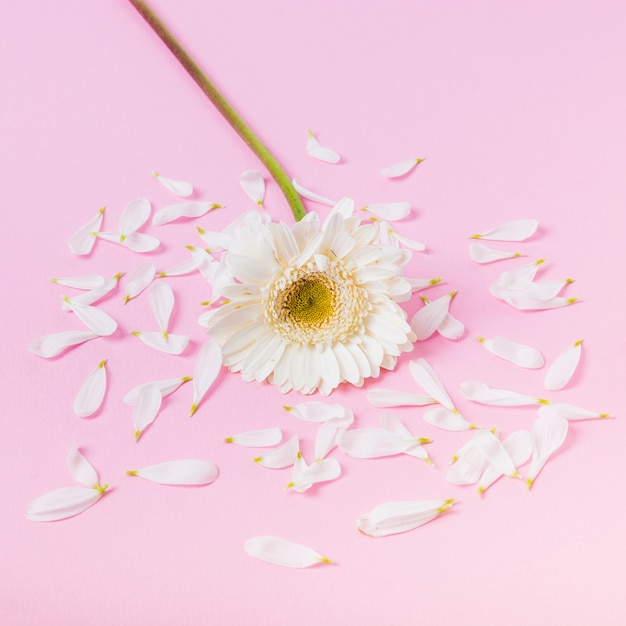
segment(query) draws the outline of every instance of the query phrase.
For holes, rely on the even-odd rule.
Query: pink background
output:
[[[154,7],[295,177],[330,198],[352,195],[358,204],[410,200],[415,212],[397,230],[426,243],[429,252],[414,256],[408,274],[446,280],[427,294],[432,298],[458,288],[451,311],[468,326],[458,343],[433,336],[400,360],[397,370],[360,389],[342,388],[330,398],[354,408],[358,426],[375,425],[381,412],[365,402],[365,390],[378,386],[414,390],[407,367],[410,358],[425,357],[434,367],[463,413],[471,420],[506,433],[533,425],[535,410],[484,407],[462,400],[457,385],[469,378],[610,413],[617,419],[572,423],[566,444],[544,469],[531,493],[519,482],[503,479],[484,495],[446,483],[445,467],[468,434],[440,432],[422,421],[420,408],[396,411],[414,433],[435,439],[429,450],[437,470],[409,457],[364,461],[333,452],[344,470],[341,478],[302,495],[284,492],[290,470],[267,470],[250,462],[258,451],[222,444],[223,436],[278,424],[287,436],[300,434],[304,456],[310,459],[316,427],[296,420],[280,408],[303,399],[224,373],[193,419],[187,417],[191,388],[183,388],[165,402],[156,422],[137,445],[132,438],[131,409],[121,402],[129,387],[154,379],[191,374],[202,331],[195,322],[208,291],[198,275],[169,280],[178,300],[171,331],[191,334],[193,345],[181,358],[154,353],[126,333],[154,328],[146,294],[122,307],[121,290],[101,305],[121,324],[114,337],[91,342],[48,362],[25,348],[34,336],[81,326],[59,306],[62,289],[46,280],[53,276],[130,271],[149,258],[162,270],[187,258],[183,244],[200,244],[195,225],[217,230],[252,205],[237,183],[239,172],[260,165],[126,2],[30,1],[6,3],[0,27],[1,244],[3,273],[0,540],[0,622],[13,625],[330,624],[622,624],[626,553],[623,414],[626,161],[624,2],[331,2],[154,0]],[[547,258],[541,279],[576,278],[565,294],[581,298],[576,305],[556,311],[521,313],[490,297],[487,285],[518,260],[480,267],[469,260],[467,236],[513,218],[537,217],[542,228],[529,242],[493,246],[525,252],[529,260]],[[104,229],[113,230],[127,201],[144,194],[156,210],[176,200],[149,175],[152,170],[194,182],[199,198],[223,203],[228,208],[195,221],[144,229],[164,241],[159,252],[142,257],[101,240],[87,259],[72,256],[64,242],[103,205],[107,207]],[[64,461],[75,441],[112,489],[93,509],[66,521],[39,525],[23,518],[26,505],[36,496],[72,483]],[[479,333],[532,344],[551,362],[569,343],[584,337],[583,363],[564,391],[542,392],[545,370],[524,371],[488,355],[474,338]],[[447,515],[411,533],[373,540],[355,530],[358,516],[384,500],[452,498],[459,502]],[[184,457],[209,458],[221,469],[217,482],[201,489],[164,487],[125,476],[124,470]],[[242,549],[246,538],[270,533],[312,546],[337,564],[300,571],[283,569],[249,558]],[[108,358],[109,386],[103,409],[92,419],[75,418],[70,407],[82,380],[101,359]],[[303,150],[308,126],[345,157],[338,167],[315,162]],[[413,156],[427,157],[418,170],[399,182],[381,178],[379,168]],[[286,204],[271,181],[265,203],[273,218],[292,221]]]

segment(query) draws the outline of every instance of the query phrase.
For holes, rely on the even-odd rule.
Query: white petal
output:
[[[192,255],[189,259],[178,264],[166,270],[159,272],[157,276],[160,278],[166,277],[187,275],[198,270],[202,262],[200,258],[192,254]]]
[[[516,468],[522,465],[531,457],[533,447],[531,434],[527,431],[515,431],[502,442],[504,446]],[[478,490],[479,494],[483,493],[486,489],[503,475],[503,472],[494,465],[488,465],[485,469],[480,480]]]
[[[582,339],[569,346],[563,353],[558,356],[548,370],[544,380],[544,386],[550,390],[560,390],[568,384],[575,372],[581,356],[582,348]]]
[[[410,239],[405,237],[401,235],[394,229],[384,222],[381,222],[381,233],[384,227],[389,234],[392,240],[392,245],[398,245],[398,243],[394,244],[393,240],[400,243],[404,246],[412,250],[419,251],[424,251],[426,248],[425,244],[420,241]]]
[[[74,302],[77,302],[81,304],[90,305],[99,301],[105,297],[114,289],[115,289],[119,281],[123,274],[120,272],[111,278],[107,279],[102,287],[82,293],[72,298]],[[63,301],[63,309],[71,311],[71,309],[67,303]]]
[[[295,463],[292,475],[292,479],[286,489],[292,489],[302,494],[316,484],[333,480],[339,477],[341,473],[341,467],[337,460],[333,458],[329,458],[316,461],[309,466],[305,463],[303,458],[299,455]]]
[[[394,455],[403,453],[415,443],[418,443],[417,438],[413,440],[402,437],[382,428],[370,428],[363,428],[348,430],[339,437],[338,446],[344,453],[357,458],[376,458]]]
[[[280,428],[274,427],[275,428],[261,429],[262,430],[249,431],[225,438],[224,441],[227,443],[235,443],[239,445],[250,447],[265,447],[277,445],[282,440],[282,432]]]
[[[554,297],[549,299],[542,300],[530,297],[527,293],[512,291],[502,291],[499,297],[513,307],[519,310],[546,310],[564,307],[571,305],[577,302],[577,298]]]
[[[329,213],[327,217],[326,222],[335,214],[337,213],[343,216],[344,220],[348,220],[352,215],[354,211],[354,202],[353,198],[349,197],[344,197],[337,202],[333,207]]]
[[[198,406],[216,379],[220,371],[222,363],[222,355],[219,345],[213,341],[207,340],[200,349],[196,361],[193,378],[193,402],[190,411],[190,415],[194,414]]]
[[[477,444],[477,440],[489,431],[480,430],[476,432],[473,438],[461,448],[453,458],[453,464],[447,472],[446,479],[453,484],[464,485],[473,484],[478,481],[482,474],[489,464],[482,450]]]
[[[127,278],[125,288],[125,303],[138,295],[151,283],[155,275],[155,266],[151,263],[144,263],[137,267]]]
[[[384,220],[393,221],[400,220],[409,215],[411,208],[410,202],[390,202],[388,203],[383,203],[367,205],[363,209]]]
[[[221,208],[221,205],[208,202],[186,202],[164,207],[156,212],[152,220],[152,224],[156,226],[162,225],[183,218],[196,218],[204,215],[213,209]]]
[[[453,499],[442,501],[393,501],[382,503],[360,517],[357,523],[358,531],[370,537],[381,537],[410,531],[432,520],[453,505]]]
[[[103,495],[106,485],[97,489],[82,487],[72,486],[55,490],[37,498],[30,503],[26,512],[27,519],[34,521],[53,521],[72,517],[86,510],[98,501]]]
[[[444,337],[451,340],[456,340],[463,336],[465,329],[465,325],[449,313],[444,318],[444,319],[437,328],[437,332]]]
[[[164,338],[167,338],[167,332],[170,318],[174,305],[174,295],[170,286],[166,282],[160,281],[152,284],[149,292],[149,296],[151,307]]]
[[[166,485],[204,485],[212,483],[218,477],[218,471],[216,466],[209,461],[193,459],[184,459],[160,463],[137,470],[128,470],[127,474],[140,477],[155,483]]]
[[[490,431],[486,431],[479,437],[475,438],[475,444],[482,452],[489,464],[494,466],[502,473],[510,477],[521,478],[510,455],[505,447],[495,434]]]
[[[174,355],[179,355],[183,353],[187,347],[189,342],[189,335],[168,334],[166,339],[161,332],[149,332],[131,331],[131,334],[137,337],[144,344],[152,348],[167,354]]]
[[[450,303],[456,292],[452,292],[424,305],[413,317],[411,321],[411,327],[418,340],[424,340],[430,337],[442,323],[448,314]]]
[[[73,410],[76,415],[82,417],[86,417],[96,412],[100,407],[104,398],[106,387],[106,370],[105,366],[107,361],[103,360],[99,364],[87,377],[78,392],[73,405]]]
[[[429,396],[433,398],[439,403],[451,411],[455,410],[453,403],[439,379],[432,368],[425,359],[418,359],[418,361],[409,361],[409,369],[413,378],[426,392]]]
[[[599,419],[608,418],[609,414],[590,410],[580,407],[568,404],[560,403],[555,403],[541,406],[538,411],[538,416],[551,415],[555,415],[570,420]]]
[[[247,540],[244,545],[244,549],[250,555],[266,562],[281,566],[293,568],[304,568],[321,563],[331,563],[330,559],[323,556],[311,548],[274,536],[259,536]]]
[[[474,242],[469,245],[469,254],[471,259],[477,263],[484,264],[506,259],[518,257],[522,256],[522,254],[518,252],[509,252],[496,250],[488,247],[480,243]]]
[[[90,253],[96,238],[95,233],[100,230],[105,209],[101,208],[96,216],[78,229],[68,240],[68,245],[72,253],[79,255],[86,255]]]
[[[384,177],[391,178],[399,177],[404,175],[408,173],[420,163],[425,159],[419,158],[412,158],[412,159],[404,161],[382,169],[381,173]]]
[[[68,468],[74,480],[86,487],[97,489],[99,486],[99,480],[97,472],[89,462],[79,450],[76,445],[73,445],[67,458],[67,462]]]
[[[533,281],[539,269],[545,263],[544,258],[537,261],[520,266],[512,270],[502,272],[498,279],[492,286],[497,290],[523,290],[527,288],[529,284]]]
[[[241,173],[239,177],[239,181],[246,194],[256,203],[261,207],[263,204],[265,193],[265,182],[262,173],[257,170],[248,170]]]
[[[549,458],[564,442],[568,431],[568,420],[557,415],[542,415],[535,420],[532,431],[533,445],[533,452],[532,463],[527,482],[528,487],[531,487],[535,479]]]
[[[133,420],[135,439],[138,440],[142,433],[155,419],[161,406],[162,398],[161,392],[157,385],[153,384],[145,384],[142,388],[138,395],[136,404],[133,415]]]
[[[97,275],[89,275],[74,277],[54,278],[50,279],[53,283],[77,289],[88,290],[97,289],[105,285],[106,279],[101,275],[95,274]]]
[[[384,408],[404,406],[421,406],[434,404],[436,401],[432,397],[425,395],[406,392],[401,392],[385,389],[372,389],[367,392],[367,400],[374,406],[380,408]]]
[[[442,406],[438,406],[428,410],[423,415],[424,420],[434,426],[441,429],[451,431],[461,431],[476,428],[476,426],[467,421],[458,411],[451,411]]]
[[[321,424],[318,430],[315,441],[315,460],[318,461],[322,459],[337,445],[337,441],[346,430],[354,422],[354,416],[352,410],[346,408],[346,412],[344,416],[333,418]]]
[[[150,202],[145,198],[141,197],[128,203],[124,209],[120,218],[119,225],[119,232],[123,235],[128,235],[138,230],[148,220],[151,210]]]
[[[300,419],[311,422],[324,422],[336,418],[342,418],[346,413],[346,408],[339,404],[328,404],[317,401],[310,401],[291,406],[284,406],[283,408]]]
[[[193,192],[193,187],[189,182],[170,179],[163,176],[155,172],[152,173],[164,187],[176,195],[183,197],[189,197]]]
[[[254,459],[254,462],[271,469],[280,469],[293,465],[298,455],[299,443],[298,436],[294,435],[290,440],[268,452]]]
[[[304,187],[295,179],[293,179],[292,183],[297,193],[301,196],[310,200],[323,204],[330,206],[333,206],[337,204],[337,202],[310,190]]]
[[[541,368],[544,364],[544,359],[539,351],[529,346],[511,341],[497,336],[493,339],[487,339],[480,337],[478,339],[485,348],[491,353],[520,367],[532,369]]]
[[[134,232],[127,235],[120,243],[125,247],[135,252],[141,253],[150,252],[158,248],[160,244],[160,240],[154,237],[141,233]]]
[[[31,341],[28,346],[30,351],[41,357],[46,358],[55,357],[71,347],[99,337],[99,335],[90,331],[74,330],[69,330],[50,334],[39,337]]]
[[[312,131],[309,129],[307,134],[306,151],[309,155],[317,159],[328,163],[335,164],[339,162],[341,157],[337,152],[327,147],[323,147],[315,137]]]
[[[103,311],[93,306],[82,304],[64,296],[64,300],[79,319],[93,332],[101,336],[108,336],[114,333],[117,328],[117,324],[113,318]]]
[[[144,383],[133,388],[124,396],[123,401],[125,404],[133,406],[136,405],[139,394],[144,386],[148,384],[154,384],[159,388],[162,397],[166,397],[175,391],[184,383],[193,379],[189,376],[185,376],[185,377],[152,381],[149,383]]]
[[[464,397],[475,402],[489,405],[500,406],[524,406],[540,404],[545,404],[548,402],[544,399],[506,390],[494,389],[483,383],[472,381],[466,381],[461,383],[460,387],[461,393]]]
[[[504,223],[494,228],[472,236],[472,238],[479,239],[484,239],[502,241],[522,241],[532,236],[536,231],[538,227],[538,222],[534,219],[522,219]]]
[[[407,280],[410,286],[413,293],[417,292],[432,286],[441,282],[442,278],[428,279],[408,278]]]

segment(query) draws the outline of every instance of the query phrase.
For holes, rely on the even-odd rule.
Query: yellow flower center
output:
[[[290,289],[285,298],[285,308],[287,313],[294,321],[308,325],[321,323],[330,316],[334,308],[334,299],[332,289],[322,275],[313,275],[292,284]]]

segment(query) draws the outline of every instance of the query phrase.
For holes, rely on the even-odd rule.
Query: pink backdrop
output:
[[[467,378],[542,396],[544,370],[524,371],[488,355],[474,337],[500,335],[538,347],[549,362],[576,339],[585,338],[582,364],[569,387],[548,397],[613,414],[617,419],[572,423],[567,441],[528,493],[521,481],[501,480],[480,499],[473,489],[447,484],[444,468],[468,435],[438,431],[421,420],[422,409],[397,409],[397,413],[415,433],[430,438],[435,470],[410,457],[365,461],[332,452],[342,465],[343,477],[301,495],[284,492],[290,470],[267,470],[250,462],[257,451],[220,443],[226,435],[275,425],[302,438],[303,453],[310,458],[316,427],[297,420],[280,407],[303,400],[224,372],[194,418],[187,418],[191,389],[182,389],[167,400],[155,424],[138,444],[132,438],[131,409],[121,402],[128,388],[148,380],[191,374],[203,330],[195,323],[208,290],[197,275],[169,280],[178,301],[171,329],[192,335],[192,348],[180,358],[154,353],[126,333],[153,325],[146,293],[122,308],[120,291],[101,305],[121,324],[114,337],[91,342],[48,362],[29,353],[26,345],[36,336],[81,325],[60,307],[62,289],[46,280],[53,276],[130,271],[147,259],[101,240],[88,258],[75,258],[66,247],[67,236],[105,205],[105,228],[113,231],[125,202],[144,194],[157,210],[175,199],[150,176],[152,170],[194,182],[199,197],[228,207],[201,219],[145,229],[163,240],[160,251],[148,256],[161,270],[185,259],[184,244],[200,245],[194,226],[218,229],[252,205],[238,185],[239,172],[260,165],[127,3],[29,0],[5,5],[0,26],[2,100],[0,104],[3,298],[0,611],[1,623],[14,625],[329,624],[624,624],[625,537],[623,381],[626,154],[624,7],[623,2],[330,2],[154,0],[158,12],[296,178],[332,199],[351,194],[358,204],[410,200],[415,212],[397,229],[428,244],[428,252],[414,255],[408,274],[445,280],[427,294],[432,298],[457,288],[452,310],[468,329],[458,343],[434,336],[400,360],[397,370],[360,389],[342,388],[331,397],[354,408],[358,426],[375,425],[381,412],[366,403],[365,390],[377,386],[416,391],[408,372],[408,359],[423,356],[433,365],[463,413],[474,422],[506,432],[532,426],[535,410],[482,407],[461,399],[458,384]],[[489,296],[488,285],[516,260],[480,267],[468,259],[468,235],[522,216],[538,218],[541,231],[526,243],[493,245],[547,260],[542,278],[575,278],[565,293],[581,300],[567,309],[523,313]],[[75,518],[46,525],[27,521],[23,514],[30,499],[71,483],[64,458],[75,441],[112,488],[96,506]],[[452,498],[459,502],[447,515],[411,533],[371,540],[355,531],[358,516],[384,500]],[[298,572],[262,563],[243,553],[245,539],[270,533],[313,546],[336,563]],[[124,470],[184,457],[209,458],[221,469],[217,482],[202,488],[166,487],[125,476]],[[109,387],[102,410],[84,421],[72,415],[72,400],[86,374],[108,357]],[[345,157],[340,166],[317,163],[303,152],[308,126]],[[418,170],[398,182],[381,178],[379,168],[413,156],[427,157]],[[292,220],[274,182],[268,184],[267,209],[275,219]]]

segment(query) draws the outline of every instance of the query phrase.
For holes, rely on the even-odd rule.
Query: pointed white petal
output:
[[[310,401],[291,406],[284,406],[283,408],[300,419],[311,422],[324,422],[334,418],[339,418],[344,416],[346,412],[346,408],[339,404],[328,404],[317,401]]]
[[[501,260],[523,256],[518,252],[509,252],[497,250],[488,247],[481,243],[474,242],[469,244],[469,254],[471,259],[477,263],[484,264],[490,263]]]
[[[331,563],[330,559],[323,556],[311,548],[274,536],[258,536],[247,540],[244,545],[244,549],[249,555],[266,562],[281,566],[293,568],[304,568],[321,563]]]
[[[322,146],[316,138],[311,130],[309,129],[307,134],[306,151],[309,155],[317,159],[328,163],[335,164],[339,162],[341,158],[337,152],[329,148]]]
[[[467,421],[458,411],[451,411],[441,405],[428,410],[423,415],[423,419],[427,422],[436,427],[444,430],[453,431],[461,431],[476,428],[476,426]]]
[[[167,332],[170,318],[174,305],[174,295],[172,289],[166,282],[159,281],[152,284],[149,291],[149,297],[152,310],[164,338],[167,338]]]
[[[196,218],[204,215],[213,209],[221,208],[221,205],[209,202],[201,202],[188,202],[171,205],[164,207],[156,212],[152,220],[152,224],[157,226],[169,223],[182,218]]]
[[[418,340],[424,340],[430,337],[442,323],[448,314],[450,303],[456,292],[452,292],[424,305],[413,317],[411,321],[411,327]]]
[[[557,415],[543,415],[537,418],[534,423],[532,432],[533,444],[533,452],[532,463],[527,482],[528,487],[531,487],[535,479],[549,458],[564,442],[568,431],[568,420]]]
[[[204,485],[212,483],[218,477],[218,469],[213,463],[204,460],[190,459],[183,459],[156,464],[137,470],[128,470],[126,474],[140,477],[155,483],[166,485]]]
[[[135,252],[142,253],[151,252],[160,246],[160,240],[154,237],[141,233],[135,232],[127,235],[121,243],[125,247]]]
[[[489,339],[478,337],[478,339],[485,348],[491,353],[520,367],[532,369],[541,368],[544,364],[544,359],[539,351],[529,346],[511,341],[500,337]]]
[[[338,446],[344,453],[357,458],[376,458],[394,455],[403,453],[415,443],[418,443],[417,438],[413,440],[403,437],[382,428],[371,428],[362,428],[345,431],[338,439]]]
[[[202,260],[196,256],[192,255],[189,259],[158,273],[157,277],[160,278],[186,275],[194,272],[199,269],[202,262]]]
[[[391,178],[399,177],[404,175],[408,173],[420,163],[425,159],[419,158],[413,158],[408,160],[407,160],[382,169],[381,173],[384,177]]]
[[[193,400],[190,412],[190,416],[194,414],[198,406],[216,379],[220,371],[222,363],[222,356],[220,348],[218,344],[211,340],[207,340],[200,349],[196,361],[193,378]]]
[[[117,324],[113,318],[103,311],[93,306],[85,305],[75,301],[70,298],[64,297],[64,300],[79,319],[93,332],[101,336],[108,336],[114,333],[117,328]]]
[[[478,431],[474,437],[466,444],[461,448],[453,458],[453,464],[447,472],[446,478],[451,484],[466,485],[477,483],[483,472],[488,466],[488,462],[483,452],[477,444],[477,440],[484,435],[486,431]]]
[[[507,390],[493,389],[484,383],[472,381],[466,381],[461,383],[460,387],[461,393],[464,397],[475,402],[489,405],[500,406],[526,406],[540,404],[547,404],[547,400],[540,398]]]
[[[262,173],[257,170],[248,170],[241,173],[239,177],[239,181],[244,191],[254,202],[260,206],[264,205],[263,204],[265,193],[265,182]]]
[[[541,300],[535,298],[531,298],[527,293],[515,291],[503,291],[497,296],[513,307],[519,310],[546,310],[564,307],[571,305],[577,302],[577,298],[555,297],[549,299]]]
[[[433,398],[439,403],[451,411],[455,410],[453,403],[439,379],[432,368],[425,359],[417,359],[419,360],[409,362],[409,369],[413,378],[426,392],[429,396]]]
[[[421,406],[434,404],[436,400],[429,396],[425,395],[406,392],[402,392],[380,388],[378,389],[372,389],[367,392],[367,400],[374,406],[380,408],[384,408],[404,406]]]
[[[529,284],[533,281],[539,269],[545,263],[544,258],[537,261],[520,266],[512,270],[502,272],[499,277],[489,289],[495,295],[494,291],[523,290],[527,288]]]
[[[527,461],[532,453],[532,435],[527,431],[515,431],[502,442],[504,447],[508,453],[515,467],[519,467]],[[479,494],[484,492],[488,487],[505,474],[494,465],[490,464],[485,469],[480,479],[478,490]]]
[[[291,180],[293,185],[298,194],[303,197],[316,202],[330,206],[333,206],[337,204],[337,202],[310,190],[304,187],[295,179]]]
[[[128,235],[138,230],[148,220],[151,210],[150,202],[145,198],[142,197],[129,202],[124,209],[120,218],[119,225],[119,232],[123,235]]]
[[[266,447],[278,445],[282,438],[282,433],[281,429],[277,427],[272,428],[250,431],[227,437],[223,440],[227,443],[233,443],[244,446],[251,447]]]
[[[362,209],[384,220],[393,221],[400,220],[409,215],[411,208],[410,202],[390,202],[388,203],[383,203],[367,205]]]
[[[428,501],[393,501],[382,503],[360,517],[357,523],[358,531],[370,537],[381,537],[410,531],[432,520],[453,505],[453,499],[448,500]]]
[[[349,197],[344,197],[337,202],[333,207],[327,216],[326,223],[333,215],[337,213],[343,216],[344,220],[348,220],[352,215],[354,211],[354,202],[353,198]]]
[[[166,340],[161,332],[148,332],[132,331],[131,333],[146,345],[164,353],[174,355],[179,355],[183,353],[187,347],[189,342],[189,336],[185,335],[168,334]]]
[[[339,477],[341,473],[341,467],[337,460],[333,458],[329,458],[316,461],[308,466],[300,454],[294,465],[291,482],[287,485],[287,489],[292,489],[298,493],[302,493],[306,491],[316,484],[333,480]]]
[[[260,456],[255,458],[254,462],[265,467],[273,469],[280,469],[293,465],[298,455],[299,443],[298,436],[294,435],[287,442]]]
[[[94,275],[89,275],[73,277],[55,278],[50,279],[53,283],[77,289],[88,290],[97,289],[105,285],[106,280],[103,275],[96,274]]]
[[[142,388],[138,395],[137,400],[133,414],[133,422],[135,439],[138,440],[144,430],[153,422],[157,415],[161,405],[162,397],[160,390],[156,384],[145,384]]]
[[[412,278],[408,278],[407,280],[411,288],[412,293],[417,292],[437,284],[443,280],[441,278],[427,279]]]
[[[84,487],[70,486],[52,491],[31,501],[26,512],[27,519],[34,521],[52,521],[69,518],[83,512],[97,502],[103,495],[106,485],[96,489]]]
[[[397,247],[400,244],[414,251],[424,251],[426,248],[425,244],[420,241],[410,239],[401,235],[385,221],[381,220],[379,223],[380,229],[380,238],[382,244],[392,245]]]
[[[136,405],[139,394],[142,388],[147,384],[153,384],[157,386],[161,393],[162,397],[166,397],[178,389],[183,384],[191,380],[191,376],[184,376],[186,377],[159,380],[148,383],[144,383],[133,388],[124,396],[123,401],[125,404],[133,406]]]
[[[554,298],[568,285],[574,282],[574,279],[566,279],[538,282],[530,282],[522,291],[529,299],[538,300],[550,300]]]
[[[193,194],[193,187],[189,182],[183,181],[175,180],[162,176],[156,172],[152,173],[158,181],[167,189],[176,195],[182,197],[187,197]]]
[[[67,457],[67,466],[74,480],[86,487],[97,489],[99,485],[99,480],[97,472],[89,462],[79,450],[76,445],[73,445]]]
[[[86,255],[90,253],[96,238],[95,233],[100,230],[105,209],[101,208],[96,216],[78,229],[68,240],[68,245],[72,253],[79,255]]]
[[[484,239],[502,241],[522,241],[532,236],[536,231],[538,227],[538,222],[534,219],[521,219],[504,223],[494,228],[472,236],[475,239]]]
[[[155,275],[155,266],[151,263],[145,263],[138,266],[127,278],[125,288],[125,303],[138,295],[151,283]]]
[[[321,424],[318,430],[315,441],[315,460],[318,461],[324,458],[336,445],[338,439],[354,421],[354,416],[352,410],[346,409],[345,415],[331,419]]]
[[[96,303],[108,295],[118,284],[119,280],[123,274],[120,272],[113,277],[106,280],[103,286],[99,288],[84,292],[72,298],[74,302],[77,302],[81,304],[90,305]],[[63,301],[63,309],[66,310],[71,311],[71,309],[67,303]]]
[[[544,386],[550,390],[559,390],[563,388],[568,384],[575,372],[581,356],[582,348],[582,339],[569,346],[563,353],[558,356],[548,370],[544,380]]]
[[[444,318],[441,324],[437,328],[437,332],[444,337],[451,340],[456,340],[463,336],[465,331],[465,327],[463,323],[448,313]]]
[[[86,417],[96,412],[100,407],[104,398],[106,387],[106,370],[105,366],[107,361],[103,360],[99,364],[86,378],[78,392],[73,405],[73,410],[76,415],[82,417]]]
[[[71,347],[99,337],[99,335],[90,331],[76,330],[69,330],[50,334],[39,337],[31,341],[28,346],[29,350],[35,354],[43,358],[48,358],[55,357]]]
[[[560,403],[555,403],[541,406],[537,412],[540,417],[545,415],[558,416],[570,420],[601,419],[610,417],[608,413],[603,413],[568,404]]]
[[[494,466],[497,470],[510,477],[521,478],[510,455],[505,447],[495,434],[490,431],[487,431],[475,439],[475,444],[482,452],[489,464]]]

